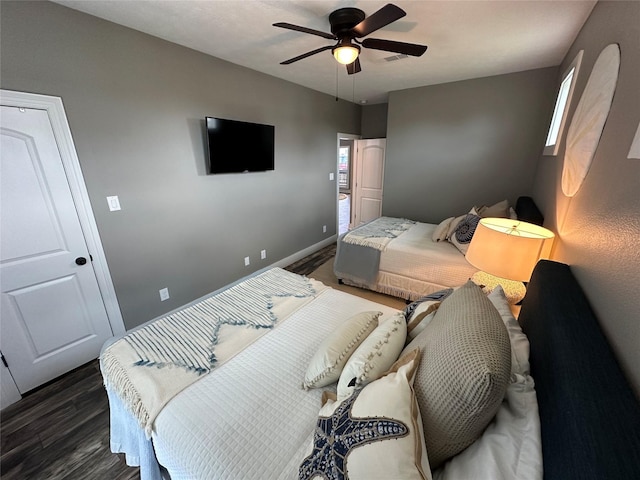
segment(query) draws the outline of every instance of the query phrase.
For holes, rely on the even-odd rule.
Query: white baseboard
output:
[[[294,263],[319,250],[337,241],[337,235],[334,235],[326,239],[296,253],[279,261],[274,263],[268,267],[262,270],[266,270],[270,268],[277,267],[283,268]]]

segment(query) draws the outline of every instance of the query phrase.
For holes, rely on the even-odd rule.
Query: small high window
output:
[[[583,56],[583,50],[581,50],[570,65],[563,75],[553,114],[543,153],[545,155],[556,155],[562,134],[566,121],[568,110]]]

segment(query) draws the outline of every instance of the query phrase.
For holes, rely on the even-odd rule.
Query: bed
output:
[[[370,464],[380,469],[397,467],[375,463],[381,459],[400,459],[409,454],[410,475],[373,474],[363,478],[507,479],[547,479],[552,480],[638,478],[640,463],[640,407],[605,339],[591,308],[567,265],[541,260],[532,276],[517,322],[498,287],[488,297],[468,283],[440,301],[439,307],[428,313],[432,320],[412,341],[397,343],[397,334],[406,330],[405,314],[427,313],[425,301],[402,312],[324,286],[318,282],[275,269],[233,286],[227,299],[242,298],[245,306],[251,303],[247,295],[265,285],[289,283],[288,288],[269,292],[277,301],[267,303],[267,310],[279,308],[272,326],[256,322],[250,328],[237,324],[252,337],[239,339],[244,345],[233,354],[216,349],[216,365],[169,399],[155,416],[147,433],[128,407],[106,372],[106,358],[118,341],[108,343],[100,357],[111,407],[111,447],[114,452],[126,452],[128,463],[141,465],[141,478],[204,479],[259,479],[298,478],[299,469],[313,459],[324,410],[334,408],[331,418],[354,397],[353,411],[363,397],[376,398],[385,381],[394,382],[394,392],[404,392],[414,400],[406,403],[415,421],[416,400],[420,404],[422,374],[427,371],[422,361],[435,365],[432,349],[419,344],[434,338],[437,319],[461,308],[486,309],[505,329],[487,336],[490,342],[507,332],[508,350],[497,349],[508,362],[506,382],[497,410],[475,440],[451,457],[441,456],[433,473],[429,464],[438,454],[419,442],[437,430],[428,423],[406,421],[412,435],[385,427],[395,439],[377,441],[354,449],[348,459],[349,479],[362,478],[356,472]],[[363,326],[373,311],[378,322],[351,352],[337,382],[326,375],[316,375],[318,355],[339,330],[343,335],[355,317]],[[362,367],[350,362],[371,337],[383,355],[400,358],[388,372],[378,374],[380,365],[372,367],[374,379],[362,388],[342,382],[345,371]],[[137,366],[142,372],[164,370],[146,359]],[[333,382],[319,388],[302,389],[302,382],[319,380]],[[460,307],[456,299],[462,295],[475,295],[470,307]],[[474,335],[464,346],[466,356],[478,341]],[[204,311],[199,301],[188,314]],[[349,395],[333,406],[344,388]],[[291,297],[293,304],[283,305],[278,300]],[[416,448],[405,448],[409,437],[415,442]],[[384,325],[388,335],[374,336]],[[219,337],[232,335],[219,329]],[[468,310],[461,318],[471,318]]]
[[[466,215],[444,220],[440,225],[431,224],[391,217],[383,217],[343,234],[338,239],[333,272],[342,283],[410,300],[414,300],[443,288],[458,286],[465,282],[478,270],[466,261],[463,251],[471,237],[463,244],[447,240],[446,230],[441,234],[444,223],[448,221],[449,234],[453,235],[453,226],[463,228]],[[469,218],[492,216],[512,216],[527,222],[542,225],[544,219],[531,197],[522,196],[517,199],[515,209],[510,209],[507,200],[488,207],[472,207]],[[433,241],[437,237],[442,241]]]

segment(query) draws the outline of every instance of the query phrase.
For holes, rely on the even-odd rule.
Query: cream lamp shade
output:
[[[547,229],[530,223],[504,218],[483,218],[478,224],[466,255],[467,261],[480,270],[501,278],[523,282],[529,281],[534,268],[540,258],[548,258],[554,239],[554,233]]]

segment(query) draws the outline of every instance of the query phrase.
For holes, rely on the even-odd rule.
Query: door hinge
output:
[[[0,351],[0,354],[1,360],[5,367],[8,368],[9,368],[9,366],[6,360],[6,359],[2,353]]]

